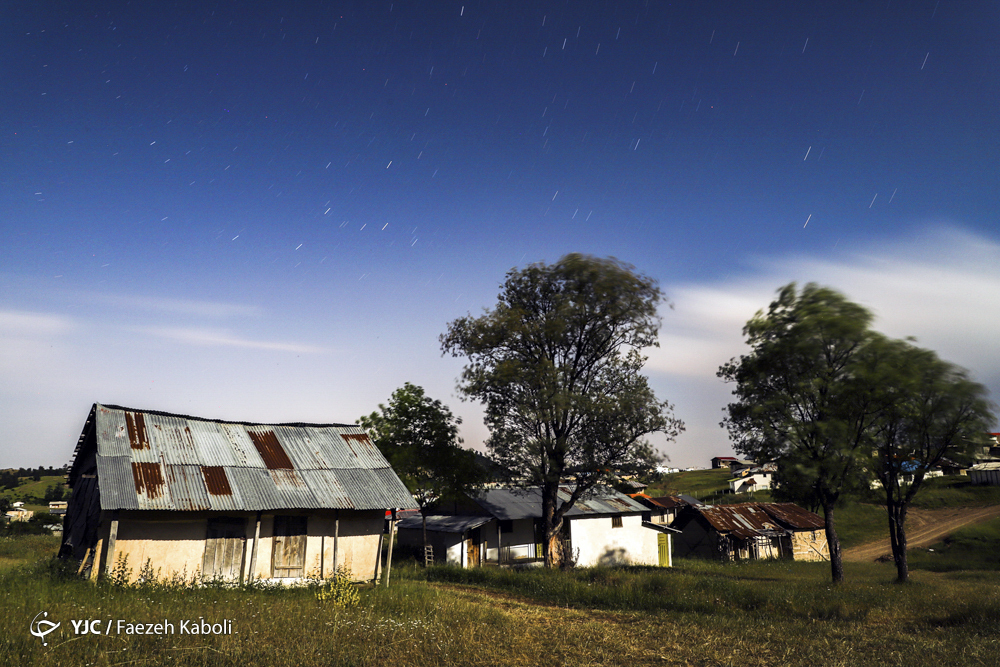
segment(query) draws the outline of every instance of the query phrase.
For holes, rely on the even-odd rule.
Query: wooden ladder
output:
[[[433,566],[434,562],[433,547],[430,545],[426,545],[424,548],[424,557],[425,567]]]

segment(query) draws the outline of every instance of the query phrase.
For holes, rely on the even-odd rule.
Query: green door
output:
[[[669,538],[667,534],[663,533],[659,533],[657,537],[658,537],[659,566],[664,567],[668,567],[671,565],[670,560]]]

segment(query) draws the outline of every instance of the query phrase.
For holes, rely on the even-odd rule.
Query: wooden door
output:
[[[469,532],[469,537],[467,545],[467,567],[480,567],[480,550],[481,532],[478,527]]]
[[[667,567],[670,565],[669,542],[668,535],[659,532],[657,536],[658,547],[659,567]]]
[[[296,578],[305,576],[304,568],[305,562],[307,517],[281,516],[275,516],[274,523],[272,559],[272,577],[291,577]]]
[[[246,532],[246,519],[224,518],[213,518],[208,520],[207,527],[205,550],[202,567],[202,576],[207,579],[221,578],[226,579],[240,579]]]

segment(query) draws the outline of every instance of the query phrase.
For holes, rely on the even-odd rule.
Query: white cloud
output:
[[[130,294],[109,294],[92,292],[81,296],[87,300],[119,308],[144,310],[151,312],[211,318],[246,317],[259,317],[262,313],[260,307],[220,302],[192,300]]]
[[[0,310],[0,334],[5,338],[12,336],[53,336],[68,332],[75,326],[73,320],[67,317],[52,314],[12,310]]]
[[[275,351],[303,353],[322,353],[327,351],[325,348],[293,342],[284,342],[253,340],[240,337],[226,330],[195,328],[144,327],[136,329],[137,331],[194,345],[205,346],[220,346]]]
[[[915,238],[859,252],[823,257],[806,255],[774,258],[758,258],[744,274],[721,282],[665,286],[676,308],[664,313],[659,349],[650,350],[647,370],[665,398],[677,403],[678,415],[687,422],[690,430],[666,451],[679,465],[700,465],[729,446],[725,432],[717,426],[730,390],[715,376],[720,365],[746,351],[741,328],[759,309],[766,309],[779,287],[793,281],[803,284],[813,282],[834,288],[873,311],[875,329],[893,337],[915,336],[920,346],[935,350],[943,359],[968,367],[974,378],[990,387],[995,401],[1000,393],[1000,351],[997,316],[1000,311],[1000,273],[992,268],[1000,256],[1000,245],[996,241],[948,227],[925,230]],[[692,393],[702,400],[687,400]]]

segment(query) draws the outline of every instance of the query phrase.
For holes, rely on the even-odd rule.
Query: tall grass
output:
[[[848,584],[831,587],[824,564],[778,562],[726,565],[688,560],[671,570],[649,568],[598,568],[569,571],[421,568],[411,564],[394,564],[391,588],[361,588],[358,606],[344,609],[323,603],[311,589],[122,587],[80,581],[42,557],[40,547],[25,542],[23,563],[0,574],[0,663],[23,665],[238,665],[242,667],[338,665],[661,665],[995,665],[1000,621],[1000,587],[995,577],[915,572],[913,585],[894,585],[891,565],[848,564]],[[235,634],[223,636],[74,636],[70,619],[123,619],[137,623],[200,618],[210,621],[230,620]],[[48,647],[29,633],[29,623],[41,610],[63,625],[47,637]],[[12,552],[10,545],[0,545],[0,554]]]

